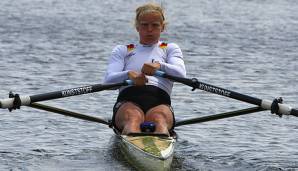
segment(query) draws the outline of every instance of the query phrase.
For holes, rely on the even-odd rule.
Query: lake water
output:
[[[177,42],[183,51],[188,77],[195,77],[204,82],[259,98],[272,100],[273,98],[282,96],[285,103],[298,108],[298,2],[293,0],[224,0],[185,0],[175,1],[163,0],[162,3],[166,10],[168,26],[162,38],[168,42]],[[100,1],[94,0],[69,0],[65,1],[53,0],[0,0],[0,98],[7,98],[9,90],[22,95],[31,95],[92,84],[101,83],[112,48],[118,44],[127,44],[138,41],[138,36],[133,26],[134,11],[136,7],[146,1],[134,0],[119,1],[113,0]],[[113,131],[106,126],[26,107],[16,111],[0,110],[0,170],[81,170],[134,170],[120,154]],[[223,171],[260,170],[264,171],[279,170],[298,170],[298,118],[291,116],[278,117],[267,111],[252,114],[193,125],[177,127],[178,139],[172,170],[208,170]],[[190,87],[176,83],[173,90],[172,100],[177,120],[214,114],[253,106],[252,105],[198,90],[192,92]],[[97,93],[44,102],[51,105],[99,117],[107,118],[111,117],[112,106],[117,96],[117,91],[104,91]]]

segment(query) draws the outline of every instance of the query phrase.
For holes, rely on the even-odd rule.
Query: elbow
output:
[[[160,70],[163,71],[168,74],[178,76],[176,77],[181,77],[185,78],[186,76],[186,70],[184,64],[182,65],[170,65],[165,63],[161,63],[161,66]]]
[[[186,77],[186,70],[184,65],[177,67],[180,68],[176,70],[176,76],[184,78]]]
[[[127,71],[123,72],[107,72],[104,78],[104,83],[114,83],[121,82],[127,79],[128,79],[127,72]]]
[[[186,71],[184,69],[183,71],[177,72],[177,76],[179,77],[186,78]]]
[[[186,71],[183,72],[181,77],[186,78]]]
[[[184,69],[178,69],[180,70],[176,70],[169,72],[165,72],[167,73],[174,76],[179,77],[186,78],[186,70]]]
[[[107,73],[106,74],[104,78],[103,83],[112,83],[113,80],[112,80],[110,75]]]

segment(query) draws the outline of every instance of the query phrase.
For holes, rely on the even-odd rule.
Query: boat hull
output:
[[[120,149],[122,153],[129,163],[139,170],[152,170],[156,171],[165,170],[170,170],[171,164],[172,163],[174,150],[176,139],[173,137],[158,136],[148,135],[141,134],[141,135],[130,136],[124,135],[119,135],[120,141]]]

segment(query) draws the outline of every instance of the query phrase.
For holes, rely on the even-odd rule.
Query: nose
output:
[[[152,31],[153,30],[153,26],[150,24],[149,24],[147,29],[149,30],[147,31]]]

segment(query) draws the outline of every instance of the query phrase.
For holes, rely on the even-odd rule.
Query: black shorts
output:
[[[163,90],[155,86],[149,85],[145,85],[147,86],[132,86],[125,89],[120,92],[118,96],[117,100],[114,106],[113,111],[112,123],[113,127],[119,130],[116,126],[115,123],[115,117],[118,110],[121,106],[123,104],[126,102],[131,102],[141,108],[144,113],[145,113],[149,110],[154,107],[162,104],[167,105],[169,106],[172,112],[173,118],[173,127],[170,129],[173,130],[175,123],[175,119],[173,110],[171,106],[171,100],[169,95]]]

